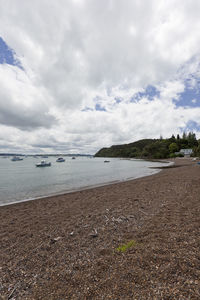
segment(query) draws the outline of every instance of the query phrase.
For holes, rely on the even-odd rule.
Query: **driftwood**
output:
[[[9,295],[7,299],[9,299],[7,300],[11,299],[19,284],[18,282],[14,287],[10,294]]]

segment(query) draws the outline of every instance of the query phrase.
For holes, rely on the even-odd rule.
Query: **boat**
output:
[[[10,160],[13,161],[22,161],[24,159],[21,157],[15,156]]]
[[[65,162],[65,159],[61,157],[60,157],[55,161],[58,162]]]
[[[105,160],[104,163],[109,163],[110,161],[109,160]]]
[[[76,159],[74,156],[72,158],[73,160]]]
[[[42,162],[36,164],[36,167],[44,167],[51,166],[51,162],[47,162],[44,160],[40,161]]]

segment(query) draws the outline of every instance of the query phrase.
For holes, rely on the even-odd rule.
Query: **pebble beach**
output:
[[[200,299],[200,165],[190,159],[177,159],[173,167],[164,168],[155,175],[109,185],[46,198],[40,199],[0,207],[0,299],[53,299],[57,300],[72,299],[183,299]]]

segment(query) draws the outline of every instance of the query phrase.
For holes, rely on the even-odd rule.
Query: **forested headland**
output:
[[[120,145],[114,145],[108,148],[103,148],[98,151],[95,155],[95,157],[112,157],[133,158],[159,159],[166,158],[171,158],[179,156],[183,156],[184,155],[178,152],[182,149],[192,149],[193,151],[192,156],[200,156],[200,138],[198,141],[194,132],[185,133],[185,131],[181,137],[178,133],[175,137],[174,133],[170,138],[165,139],[161,137],[158,139],[143,139],[132,143]]]

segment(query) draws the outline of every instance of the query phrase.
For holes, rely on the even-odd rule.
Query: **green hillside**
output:
[[[182,149],[193,148],[193,156],[200,156],[200,140],[196,140],[196,136],[192,131],[187,134],[185,132],[181,138],[178,134],[176,137],[173,134],[171,138],[163,139],[164,138],[156,139],[143,139],[132,143],[120,145],[114,145],[108,148],[103,148],[98,151],[95,155],[95,157],[111,157],[134,158],[149,158],[157,159],[181,156],[181,154],[175,154],[175,152],[179,152],[181,148]]]

